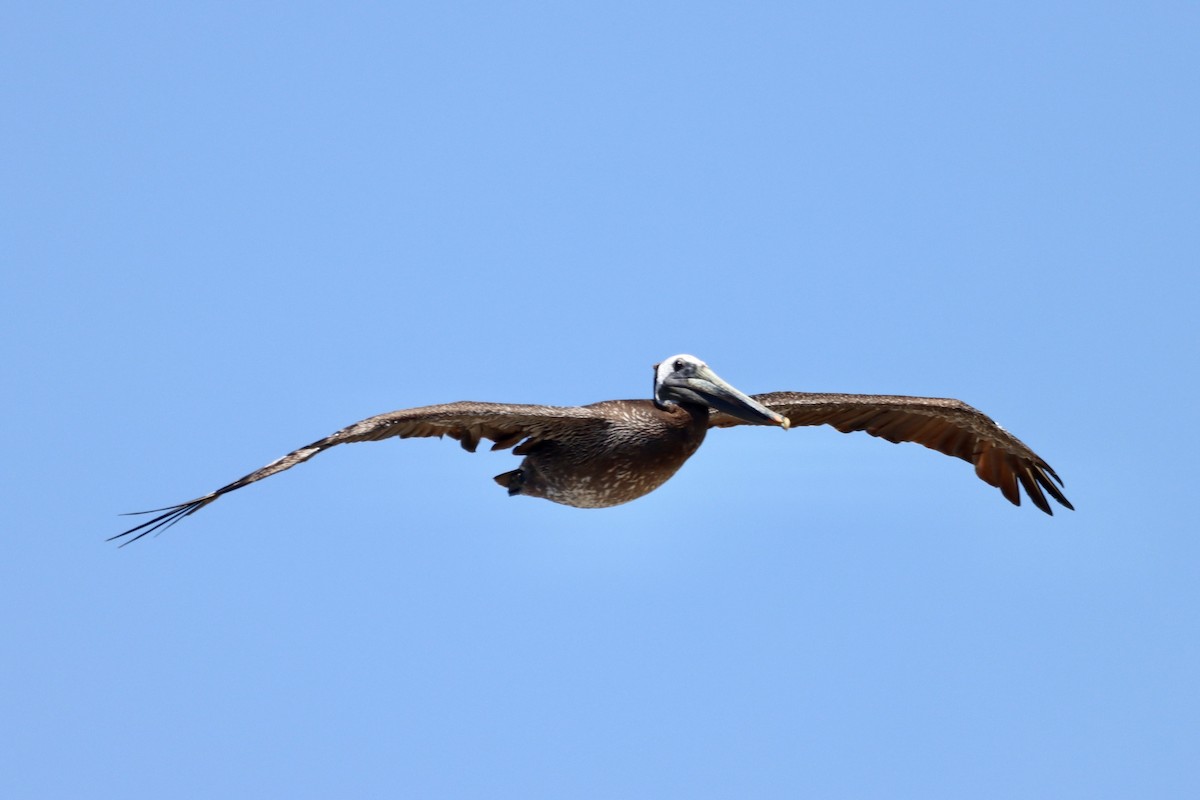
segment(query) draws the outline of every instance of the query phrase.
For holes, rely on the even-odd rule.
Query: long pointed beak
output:
[[[712,408],[729,414],[751,424],[765,424],[778,425],[785,429],[790,428],[790,421],[782,415],[764,406],[726,382],[710,369],[705,366],[683,381],[688,388]]]

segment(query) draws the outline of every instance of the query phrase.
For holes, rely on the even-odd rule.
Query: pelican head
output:
[[[655,366],[654,402],[660,409],[672,404],[685,404],[700,405],[729,414],[751,424],[770,424],[788,428],[790,423],[787,418],[762,405],[724,381],[702,361],[692,355],[680,354],[666,359]]]

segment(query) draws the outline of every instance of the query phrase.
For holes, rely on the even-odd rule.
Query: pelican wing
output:
[[[472,402],[459,402],[396,411],[364,419],[310,444],[295,450],[263,467],[203,496],[176,505],[134,513],[158,515],[109,539],[126,538],[123,545],[170,526],[228,493],[291,468],[336,445],[393,438],[448,436],[459,441],[464,449],[474,452],[481,439],[493,440],[492,451],[521,445],[513,451],[521,455],[539,441],[590,427],[607,424],[598,412],[584,407],[563,407]]]
[[[1051,467],[1026,445],[987,416],[970,405],[954,399],[899,396],[777,392],[752,396],[756,401],[788,418],[792,426],[827,424],[844,433],[862,431],[895,443],[914,442],[972,463],[978,476],[987,483],[1000,489],[1004,497],[1020,506],[1020,485],[1038,508],[1048,514],[1053,513],[1045,494],[1049,495],[1068,509],[1074,509],[1060,489],[1062,481]],[[710,419],[711,427],[729,427],[743,423],[730,415],[715,412]]]

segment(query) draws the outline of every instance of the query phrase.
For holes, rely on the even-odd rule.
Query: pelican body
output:
[[[699,447],[706,435],[709,421],[708,407],[691,405],[659,408],[649,401],[628,400],[603,402],[583,407],[594,411],[607,429],[602,435],[593,435],[594,429],[581,429],[576,436],[565,435],[559,439],[542,441],[526,449],[515,449],[514,454],[526,454],[519,468],[495,478],[510,494],[544,498],[562,504],[583,508],[604,508],[628,502],[649,493],[667,481]]]
[[[449,436],[473,453],[483,438],[493,441],[492,450],[512,448],[514,454],[524,457],[519,467],[494,478],[511,495],[525,495],[580,508],[604,508],[635,500],[664,484],[702,444],[709,428],[750,424],[782,427],[828,424],[843,432],[862,431],[893,442],[912,441],[971,462],[981,480],[997,487],[1013,505],[1020,505],[1020,486],[1039,509],[1052,515],[1046,494],[1068,509],[1073,508],[1059,488],[1063,482],[1044,460],[988,417],[962,401],[941,398],[780,392],[748,396],[729,384],[693,355],[676,355],[656,365],[652,400],[613,400],[577,407],[461,402],[402,410],[367,418],[297,450],[210,493],[184,503],[139,513],[159,515],[112,538],[130,542],[168,527],[228,493],[292,467],[337,444],[394,438]]]

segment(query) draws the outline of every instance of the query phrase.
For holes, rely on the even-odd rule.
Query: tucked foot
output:
[[[516,469],[494,477],[494,480],[500,485],[506,488],[509,496],[514,496],[522,493],[522,489],[525,482],[525,475],[523,469]]]

